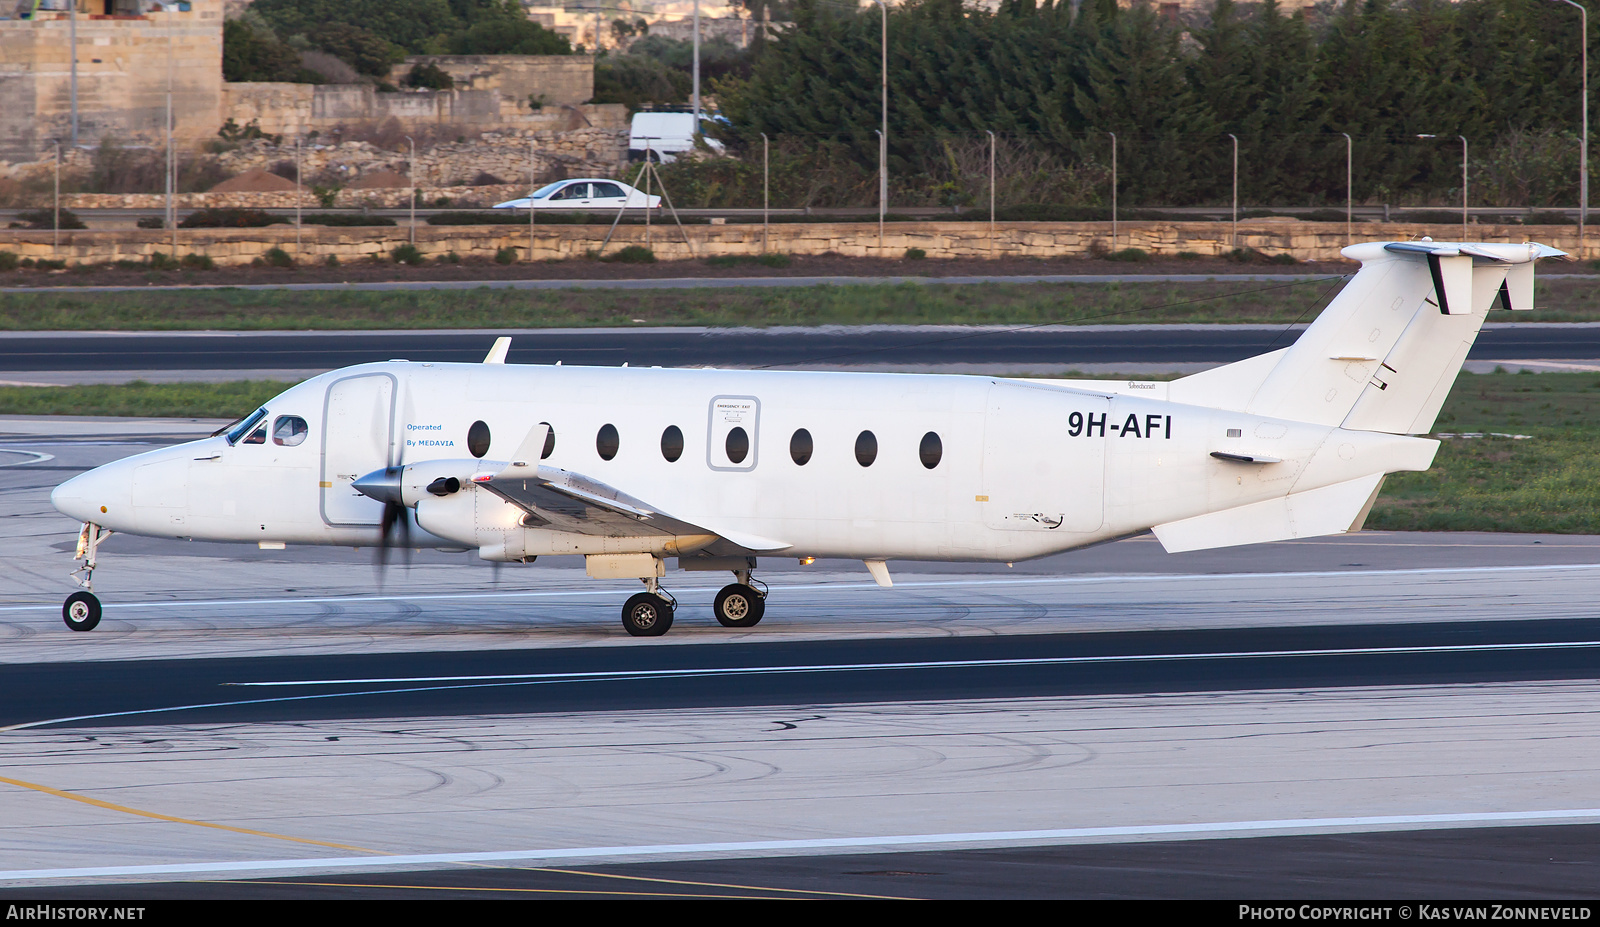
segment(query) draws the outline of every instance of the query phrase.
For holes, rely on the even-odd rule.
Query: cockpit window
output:
[[[229,444],[234,445],[253,428],[264,420],[268,414],[266,408],[258,408],[255,412],[241,420],[234,426],[227,430],[226,437]]]
[[[308,427],[306,422],[303,418],[296,416],[280,416],[276,419],[273,431],[273,444],[281,446],[297,446],[304,442],[308,434]]]
[[[252,432],[248,437],[243,440],[242,444],[253,445],[265,444],[266,440],[266,426],[264,422]]]

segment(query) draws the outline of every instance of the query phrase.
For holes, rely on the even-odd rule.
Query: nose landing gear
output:
[[[100,602],[92,590],[92,575],[96,565],[97,550],[99,543],[112,534],[110,530],[86,521],[80,532],[74,556],[82,565],[70,575],[83,589],[70,595],[64,603],[62,613],[65,624],[73,631],[85,632],[94,629],[100,621],[102,610]]]

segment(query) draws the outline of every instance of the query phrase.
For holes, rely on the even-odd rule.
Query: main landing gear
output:
[[[746,581],[728,585],[719,591],[714,601],[713,611],[717,620],[724,628],[747,628],[755,626],[764,616],[765,590],[758,590]]]
[[[97,548],[100,542],[111,535],[111,530],[86,522],[80,532],[74,556],[82,565],[70,575],[83,589],[70,595],[64,602],[62,613],[65,624],[73,631],[85,632],[94,629],[101,619],[102,610],[100,602],[92,590],[92,574],[96,565]]]
[[[737,582],[721,588],[714,601],[714,614],[720,625],[729,628],[748,628],[757,625],[764,615],[767,585],[751,578],[756,560],[750,557],[745,568],[732,570]]]
[[[767,591],[765,584],[751,578],[751,569],[733,570],[738,581],[721,589],[714,600],[713,612],[720,625],[729,628],[750,628],[760,622],[764,614]],[[671,628],[678,602],[661,588],[656,577],[644,577],[647,590],[628,599],[622,610],[622,624],[629,634],[636,637],[662,636]]]

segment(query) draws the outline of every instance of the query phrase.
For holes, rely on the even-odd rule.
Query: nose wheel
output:
[[[744,583],[733,583],[721,589],[714,600],[714,615],[722,626],[730,628],[746,628],[755,626],[764,616],[765,595],[752,586]]]
[[[86,632],[96,628],[101,618],[102,609],[100,601],[92,592],[80,591],[72,594],[65,601],[62,612],[65,624],[73,631]]]
[[[110,530],[92,523],[84,523],[78,537],[74,558],[82,565],[72,573],[72,579],[84,589],[70,595],[64,602],[62,613],[65,624],[73,631],[86,632],[95,628],[100,621],[102,610],[100,600],[92,593],[92,576],[96,565],[98,544],[111,535]]]

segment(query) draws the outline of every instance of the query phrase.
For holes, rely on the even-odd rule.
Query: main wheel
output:
[[[717,595],[714,602],[714,613],[721,626],[732,628],[745,628],[755,626],[764,616],[764,597],[749,585],[735,583],[724,587]]]
[[[73,631],[86,632],[96,628],[101,618],[102,608],[98,599],[92,592],[80,591],[72,594],[65,601],[62,612],[65,624]]]
[[[673,619],[673,609],[670,603],[662,597],[648,592],[644,592],[635,595],[628,599],[622,610],[622,620],[624,627],[631,636],[659,636],[664,634],[670,629]]]

